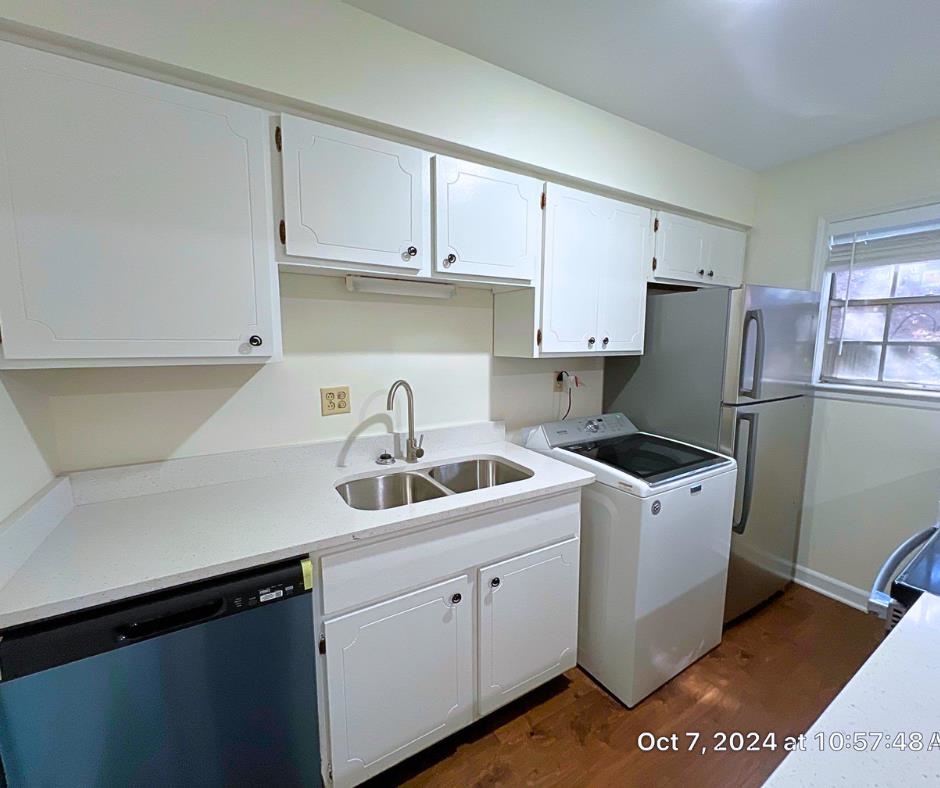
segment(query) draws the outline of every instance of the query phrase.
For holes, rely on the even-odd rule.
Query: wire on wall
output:
[[[573,375],[566,370],[561,370],[556,375],[556,381],[564,386],[567,390],[567,407],[561,420],[566,420],[570,414],[572,408],[573,396],[573,389],[578,388],[583,384],[577,375]]]

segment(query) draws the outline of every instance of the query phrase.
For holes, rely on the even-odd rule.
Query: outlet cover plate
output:
[[[338,387],[320,388],[321,410],[321,415],[324,416],[346,414],[350,413],[350,399],[348,386],[336,386]]]

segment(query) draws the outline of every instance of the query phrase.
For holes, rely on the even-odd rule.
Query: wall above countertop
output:
[[[44,457],[37,443],[37,438],[33,435],[18,411],[13,399],[4,380],[0,379],[0,461],[0,522],[33,494],[52,479],[53,474],[48,463],[48,457]],[[28,407],[30,398],[27,394],[23,399],[23,406]]]
[[[572,393],[572,415],[591,415],[601,410],[603,359],[516,360],[492,358],[493,305],[490,291],[460,287],[452,300],[349,293],[341,278],[281,273],[284,361],[262,366],[192,366],[4,371],[0,376],[12,397],[11,417],[21,416],[45,459],[56,473],[158,460],[344,438],[353,433],[382,434],[403,426],[404,401],[390,414],[385,409],[388,387],[402,377],[414,386],[417,430],[504,418],[510,431],[562,417],[568,396],[553,392],[554,371],[566,368],[584,384]],[[323,418],[320,414],[319,387],[350,385],[351,413]],[[18,505],[36,489],[23,489]]]
[[[457,154],[475,152],[495,163],[514,163],[534,168],[547,177],[568,179],[574,186],[592,184],[626,197],[634,196],[743,225],[752,224],[757,174],[333,0],[280,0],[259,4],[244,0],[212,5],[179,3],[115,5],[107,0],[55,1],[39,4],[21,0],[8,0],[0,13],[0,29],[11,38],[26,36],[52,45],[77,47],[91,54],[121,60],[134,69],[142,67],[289,106],[389,133],[400,129],[418,142]]]

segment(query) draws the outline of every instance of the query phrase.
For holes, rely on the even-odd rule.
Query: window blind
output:
[[[940,226],[920,229],[908,228],[898,228],[892,234],[878,233],[854,233],[850,235],[831,236],[827,268],[845,270],[850,266],[858,268],[887,264],[926,262],[940,259]]]

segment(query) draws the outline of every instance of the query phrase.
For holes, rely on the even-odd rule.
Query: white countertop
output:
[[[940,599],[925,592],[806,734],[806,750],[790,753],[764,785],[774,788],[828,788],[835,785],[861,786],[940,786]],[[888,747],[900,733],[908,743],[912,732],[922,733],[924,746],[921,751]],[[835,751],[828,740],[833,732],[836,749],[841,746],[840,734],[845,735],[849,742],[843,750]],[[867,734],[857,740],[860,747],[865,742],[864,751],[852,750],[853,735],[857,732]],[[816,737],[819,732],[824,732],[825,749],[820,751]],[[886,734],[879,747],[873,750],[878,734]]]
[[[436,524],[500,507],[575,489],[594,480],[591,474],[504,441],[433,450],[431,445],[423,462],[380,468],[370,459],[360,459],[338,468],[333,450],[308,453],[301,462],[251,462],[203,458],[163,463],[101,472],[91,479],[72,478],[74,505],[28,555],[0,589],[0,629],[343,544]],[[363,511],[350,508],[334,489],[337,482],[354,476],[430,467],[462,457],[496,456],[533,470],[534,476],[525,480],[381,511]],[[266,465],[265,475],[251,478],[245,467]],[[234,480],[220,481],[219,464],[226,464]],[[193,476],[201,476],[205,484],[194,486]]]

